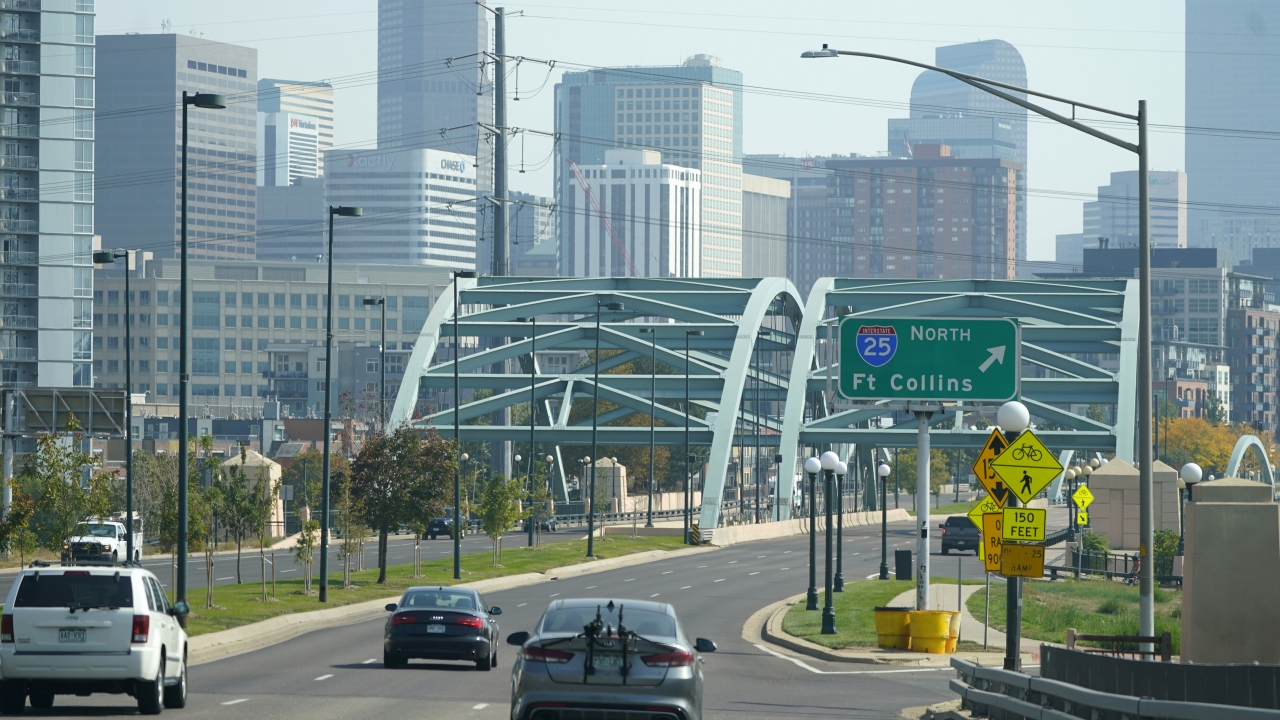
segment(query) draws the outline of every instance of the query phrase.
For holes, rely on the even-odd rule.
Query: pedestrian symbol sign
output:
[[[983,521],[982,516],[989,513],[999,513],[1001,508],[989,494],[975,505],[975,506],[967,515],[977,528],[982,528]]]
[[[992,432],[972,466],[973,472],[994,502],[997,509],[1003,508],[1007,500],[1008,490],[1004,483],[991,467],[991,462],[1005,450],[1007,443],[1004,437],[999,430],[995,428]]]
[[[1093,501],[1094,496],[1086,485],[1082,485],[1073,493],[1072,498],[1076,506],[1081,510],[1086,510]]]
[[[1053,454],[1031,430],[1026,430],[991,462],[991,467],[1008,489],[1024,503],[1029,502],[1046,487],[1063,471],[1063,467]]]

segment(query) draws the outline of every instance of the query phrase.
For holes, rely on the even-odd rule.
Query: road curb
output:
[[[192,666],[208,663],[271,646],[313,631],[370,621],[386,615],[385,605],[399,600],[400,594],[334,608],[289,614],[226,630],[190,637],[188,643],[188,664]],[[672,551],[656,550],[550,569],[543,573],[527,573],[458,584],[453,587],[468,587],[483,592],[495,592],[538,584],[667,559],[713,551],[712,547],[697,547]]]
[[[838,651],[789,635],[782,630],[782,620],[790,607],[805,599],[806,595],[802,593],[772,604],[752,615],[747,626],[754,624],[759,627],[759,638],[764,642],[828,662],[915,667],[948,667],[952,658],[956,657],[983,665],[985,660],[999,660],[1004,654],[961,652],[948,655],[939,655],[879,649],[863,651]],[[750,641],[749,629],[744,626],[743,637]],[[1029,660],[1032,655],[1023,653]]]

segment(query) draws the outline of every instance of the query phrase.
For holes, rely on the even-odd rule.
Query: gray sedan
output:
[[[714,651],[716,644],[704,638],[691,644],[670,604],[605,598],[556,600],[549,606],[533,632],[516,632],[507,637],[507,644],[522,646],[512,671],[512,720],[565,720],[582,717],[605,717],[623,720],[701,720],[704,679],[701,654]]]

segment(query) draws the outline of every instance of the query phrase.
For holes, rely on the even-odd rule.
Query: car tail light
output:
[[[537,662],[557,664],[561,664],[566,663],[573,658],[574,653],[570,652],[540,647],[531,645],[523,648],[524,659],[531,662]]]
[[[943,536],[947,533],[946,532],[945,528],[940,530],[940,535],[944,535]]]
[[[14,643],[14,626],[12,614],[3,614],[0,618],[0,643]]]
[[[150,617],[147,615],[134,615],[132,625],[132,643],[147,643],[149,636]]]
[[[455,624],[466,626],[478,629],[483,628],[483,622],[480,618],[471,616],[460,616],[455,619]]]
[[[646,666],[653,667],[679,667],[692,665],[693,659],[693,654],[686,652],[669,653],[645,656],[641,656],[641,660]]]
[[[392,616],[391,621],[392,625],[399,625],[412,624],[416,622],[416,615],[408,613],[399,613]]]

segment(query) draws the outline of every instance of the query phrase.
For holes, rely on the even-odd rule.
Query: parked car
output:
[[[453,518],[438,518],[430,521],[427,528],[426,534],[433,540],[442,535],[446,537],[452,537]],[[466,538],[466,531],[464,528],[461,533],[461,538]]]
[[[410,658],[474,661],[477,670],[488,671],[498,662],[499,625],[494,618],[502,612],[498,607],[488,607],[479,593],[469,588],[429,587],[412,587],[407,590],[399,602],[387,604],[386,611],[393,613],[387,620],[384,632],[384,668],[404,668]]]
[[[941,530],[941,554],[949,554],[950,549],[963,550],[973,550],[975,554],[981,556],[981,532],[967,516],[957,516],[948,517],[945,523],[938,525]]]
[[[152,573],[139,567],[102,568],[44,567],[25,569],[11,587],[0,620],[0,715],[22,714],[28,697],[33,708],[48,709],[58,694],[123,693],[135,697],[141,714],[159,714],[163,708],[183,708],[187,701],[187,637],[178,619],[189,611],[185,601],[170,605],[158,580]]]
[[[532,632],[516,632],[508,636],[507,643],[522,648],[512,670],[511,719],[516,720],[551,720],[577,716],[644,718],[648,720],[701,720],[704,680],[702,654],[715,651],[715,643],[702,637],[691,643],[670,604],[601,598],[556,600],[548,607]]]
[[[540,521],[539,525],[542,532],[556,532],[558,525],[557,520],[553,517]],[[527,517],[523,523],[523,529],[526,533],[528,531],[531,520]]]

